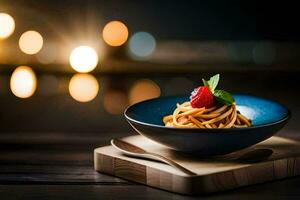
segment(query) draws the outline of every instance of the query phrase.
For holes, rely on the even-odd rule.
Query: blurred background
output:
[[[221,81],[219,86],[233,93],[246,93],[273,99],[287,105],[292,111],[293,117],[286,129],[293,132],[299,129],[300,107],[299,83],[300,51],[299,11],[295,3],[287,1],[282,2],[248,1],[176,1],[166,0],[162,1],[114,0],[38,0],[0,0],[0,132],[61,132],[70,133],[75,132],[86,133],[119,132],[133,132],[122,115],[124,110],[129,105],[147,99],[162,96],[188,94],[201,83],[201,78],[208,78],[216,73],[221,73]]]

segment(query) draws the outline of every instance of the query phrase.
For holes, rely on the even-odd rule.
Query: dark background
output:
[[[130,31],[146,30],[152,32],[158,39],[167,40],[171,39],[194,40],[262,40],[262,39],[294,42],[299,40],[299,30],[298,25],[299,13],[296,1],[253,1],[248,0],[244,1],[223,0],[201,1],[179,1],[165,0],[161,1],[149,0],[140,1],[136,0],[112,0],[108,1],[102,0],[67,0],[63,1],[55,0],[50,1],[44,0],[39,1],[27,0],[17,0],[12,2],[8,0],[1,0],[1,10],[14,13],[15,18],[20,21],[19,26],[30,27],[37,27],[50,34],[49,30],[63,27],[71,31],[70,27],[79,21],[86,22],[86,26],[80,27],[83,31],[89,26],[91,17],[99,24],[103,25],[108,21],[115,19],[122,19],[128,26]],[[52,27],[46,26],[50,23]],[[50,33],[52,34],[59,34],[61,33]]]
[[[292,118],[285,128],[278,133],[281,136],[299,139],[300,101],[300,56],[299,7],[296,1],[220,1],[122,0],[0,0],[0,12],[8,13],[15,19],[16,29],[10,37],[0,42],[0,199],[57,199],[62,198],[83,199],[154,199],[195,199],[158,190],[95,172],[93,168],[93,148],[109,144],[110,139],[135,134],[124,118],[122,112],[130,103],[130,94],[137,81],[143,80],[152,81],[152,88],[159,89],[161,96],[188,94],[201,83],[201,78],[207,78],[219,72],[221,76],[220,87],[232,93],[246,93],[275,100],[287,106],[292,111]],[[69,94],[68,85],[72,76],[77,73],[71,68],[68,60],[70,51],[77,46],[83,44],[91,45],[96,49],[99,56],[98,66],[90,74],[97,78],[100,88],[97,97],[90,102],[82,103],[75,100]],[[152,55],[142,60],[136,60],[128,55],[128,42],[120,47],[110,47],[103,42],[101,35],[104,25],[112,20],[122,20],[129,28],[129,39],[136,31],[145,31],[151,33],[156,41],[156,48]],[[253,186],[199,198],[224,199],[268,199],[281,198],[299,199],[299,178],[286,180]],[[39,54],[30,56],[21,52],[18,46],[18,40],[22,33],[31,29],[38,31],[44,37],[44,47],[49,43],[55,44],[58,59],[48,64],[43,64],[37,59]],[[21,65],[31,66],[37,77],[37,89],[32,97],[22,99],[14,96],[10,89],[10,78],[15,68]],[[124,96],[120,111],[114,114],[104,105],[104,100],[111,91],[117,91]],[[108,100],[115,107],[119,107],[120,103],[116,97]],[[153,95],[143,87],[139,93]]]
[[[122,113],[111,115],[103,110],[103,97],[106,91],[117,89],[127,94],[134,81],[147,78],[152,80],[160,87],[161,96],[183,94],[189,94],[192,89],[199,85],[202,77],[207,78],[215,73],[220,73],[222,77],[220,86],[234,93],[248,93],[273,99],[286,104],[292,111],[293,117],[288,127],[296,130],[299,107],[299,40],[300,36],[298,26],[299,15],[296,4],[288,1],[281,2],[253,1],[136,1],[132,0],[124,1],[119,0],[103,1],[90,0],[60,1],[35,1],[27,0],[9,1],[1,0],[0,5],[1,12],[13,13],[16,23],[16,29],[14,35],[0,43],[5,48],[6,58],[1,60],[0,77],[1,82],[0,93],[0,102],[2,106],[0,117],[1,131],[62,131],[101,132],[101,130],[122,131],[130,131],[129,127],[123,118]],[[68,63],[67,58],[47,65],[40,64],[34,56],[24,55],[16,45],[21,33],[29,29],[38,30],[43,36],[45,41],[55,42],[61,49],[72,43],[84,41],[92,41],[93,46],[100,46],[101,30],[106,23],[112,20],[121,20],[128,26],[129,36],[138,31],[148,31],[154,36],[157,42],[157,50],[150,59],[142,61],[135,61],[126,55],[126,46],[114,48],[104,45],[105,53],[97,68],[92,72],[97,78],[100,85],[100,90],[97,97],[93,101],[86,103],[80,103],[71,98],[65,85],[59,92],[56,87],[40,78],[44,75],[52,75],[67,83],[74,73]],[[19,99],[10,92],[9,85],[10,75],[17,65],[30,65],[35,71],[38,77],[38,88],[35,94],[27,99]],[[262,60],[255,60],[254,51],[263,45],[261,52]],[[50,89],[55,90],[50,94],[44,94]]]

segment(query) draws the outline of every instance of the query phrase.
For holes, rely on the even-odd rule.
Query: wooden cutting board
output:
[[[100,147],[94,150],[94,166],[97,171],[154,187],[182,194],[196,194],[216,192],[269,181],[295,176],[300,174],[300,142],[279,137],[273,137],[252,147],[246,149],[229,155],[206,158],[174,151],[152,141],[142,136],[133,136],[122,139],[139,146],[149,151],[157,153],[172,159],[183,166],[198,174],[195,176],[188,176],[168,165],[157,161],[140,159],[126,156],[111,146]],[[253,152],[254,149],[260,149],[267,152],[273,151],[272,156],[259,158],[255,160],[242,156],[247,152]]]

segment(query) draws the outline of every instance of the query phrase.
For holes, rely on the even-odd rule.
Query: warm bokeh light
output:
[[[98,56],[95,50],[92,48],[88,46],[80,46],[76,48],[71,52],[71,54],[69,59],[71,67],[78,72],[84,73],[92,71],[97,65],[98,63]]]
[[[13,17],[8,14],[4,13],[0,13],[0,39],[4,39],[7,38],[14,32],[15,28],[15,22]]]
[[[109,45],[112,46],[120,46],[126,42],[128,38],[128,30],[125,24],[119,21],[112,21],[108,23],[107,23],[104,28],[102,33],[104,41]]]
[[[124,92],[117,90],[110,90],[105,93],[103,102],[105,111],[111,114],[118,115],[118,114],[122,114],[127,106],[128,106],[128,100],[127,96]]]
[[[141,79],[143,80],[139,80],[136,82],[134,84],[131,88],[129,94],[129,103],[132,104],[142,101],[160,96],[160,89],[158,85],[154,82],[152,80],[146,79]]]
[[[132,36],[129,41],[129,51],[131,56],[135,59],[144,59],[150,56],[153,52],[155,50],[156,44],[155,38],[149,33],[145,32],[138,32],[133,35]]]
[[[99,89],[99,85],[97,79],[93,76],[89,74],[75,74],[71,79],[69,85],[69,92],[72,97],[76,100],[80,102],[88,102],[92,100],[97,96]]]
[[[56,60],[58,52],[57,47],[54,43],[48,43],[50,42],[43,44],[43,49],[37,54],[37,58],[40,62],[44,64],[48,64],[52,63]]]
[[[33,95],[36,89],[37,85],[37,80],[35,74],[31,68],[26,66],[20,66],[16,68],[13,73],[10,80],[10,87],[13,94],[18,97],[23,98],[27,98]]]
[[[43,38],[40,33],[30,30],[32,31],[28,31],[22,34],[19,40],[19,46],[22,52],[27,53],[25,54],[30,54],[30,55],[38,53],[42,48],[43,46]]]
[[[9,15],[5,13],[0,13],[0,39],[3,39],[8,37],[14,32],[15,28],[15,22],[13,18]]]

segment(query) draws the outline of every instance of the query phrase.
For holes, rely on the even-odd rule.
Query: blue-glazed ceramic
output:
[[[234,95],[238,109],[243,115],[252,120],[253,126],[246,128],[218,129],[182,129],[169,127],[165,127],[162,121],[163,116],[171,114],[175,108],[177,103],[181,103],[189,100],[189,96],[181,96],[157,98],[138,103],[127,108],[124,114],[127,120],[138,133],[150,139],[175,150],[187,152],[196,152],[197,154],[208,155],[218,155],[230,153],[250,146],[260,142],[272,136],[286,124],[290,116],[290,111],[284,106],[276,102],[270,100],[248,95]]]

